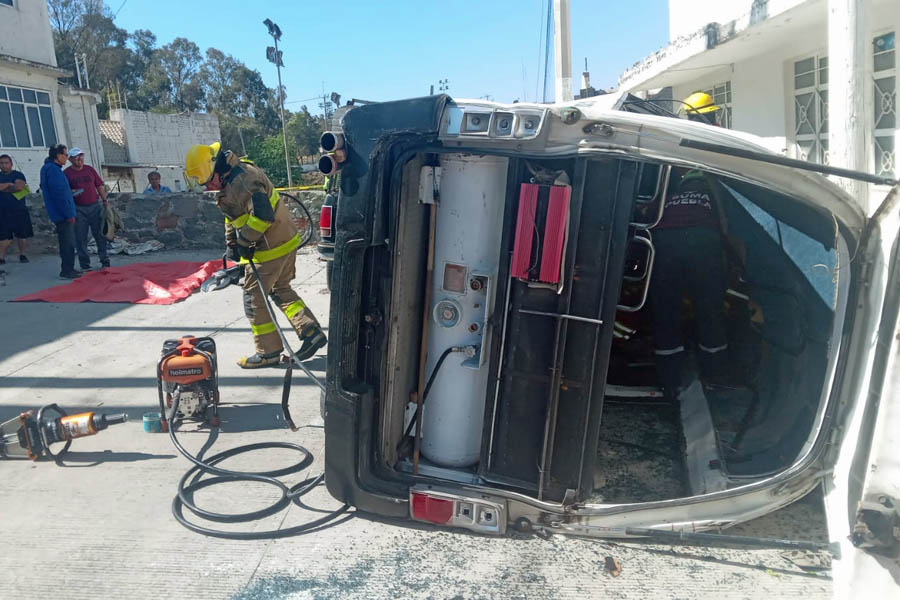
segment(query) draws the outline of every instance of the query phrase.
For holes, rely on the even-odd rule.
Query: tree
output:
[[[202,58],[199,48],[194,42],[182,37],[178,37],[170,43],[160,48],[155,54],[158,64],[169,80],[171,92],[168,102],[173,107],[179,110],[199,110],[203,96],[203,89],[198,77],[198,73],[202,65]]]
[[[271,135],[264,138],[255,140],[248,144],[248,157],[265,171],[269,178],[276,187],[287,185],[287,175],[284,157],[283,137],[280,133],[275,135]],[[296,149],[289,141],[289,151],[292,155],[296,155]]]
[[[289,139],[303,156],[314,154],[318,151],[320,138],[325,129],[325,121],[323,117],[311,115],[306,106],[302,106],[300,111],[292,115],[286,124],[286,128]]]
[[[128,62],[130,52],[126,45],[129,36],[126,31],[115,26],[108,8],[99,0],[48,0],[48,9],[53,30],[58,65],[63,68],[75,71],[75,56],[84,57],[92,89],[102,89],[120,77]],[[73,76],[72,81],[77,83],[77,78]]]
[[[195,43],[182,36],[159,48],[153,31],[139,29],[130,34],[115,26],[113,15],[103,0],[47,0],[59,66],[73,70],[75,53],[86,55],[91,87],[98,90],[117,90],[122,92],[121,103],[131,109],[165,113],[205,110],[216,114],[219,118],[223,145],[235,151],[261,153],[265,162],[274,146],[281,148],[276,155],[282,158],[268,166],[279,177],[285,177],[281,137],[273,138],[281,129],[276,90],[266,86],[259,72],[249,68],[240,60],[215,48],[208,48],[204,57]],[[300,146],[308,153],[310,132],[318,118],[311,115],[305,109],[287,140],[293,149]],[[107,118],[109,105],[106,101],[97,107],[101,118]]]

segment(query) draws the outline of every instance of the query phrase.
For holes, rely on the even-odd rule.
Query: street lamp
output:
[[[274,47],[267,47],[266,56],[268,61],[276,65],[278,76],[278,83],[280,103],[280,112],[282,127],[284,148],[288,183],[288,188],[292,187],[292,177],[288,150],[284,112],[284,92],[280,73],[280,69],[283,65],[282,57],[282,53],[278,48],[278,42],[281,37],[282,33],[278,25],[267,18],[262,22],[268,27],[268,32],[272,37],[274,41]]]

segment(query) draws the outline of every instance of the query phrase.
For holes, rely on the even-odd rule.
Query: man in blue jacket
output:
[[[57,144],[49,147],[49,155],[40,171],[40,187],[45,205],[49,218],[55,225],[58,238],[60,258],[62,263],[60,277],[66,279],[77,279],[82,273],[74,268],[75,252],[75,237],[74,230],[76,211],[72,191],[68,181],[62,170],[68,159],[66,146]]]

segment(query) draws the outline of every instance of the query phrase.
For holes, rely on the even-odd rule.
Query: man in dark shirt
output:
[[[30,215],[24,201],[24,196],[29,193],[26,183],[26,178],[22,173],[13,169],[13,161],[9,155],[3,154],[0,158],[0,264],[4,264],[7,250],[11,244],[13,237],[16,238],[19,251],[19,261],[25,263],[29,262],[26,253],[26,239],[34,236]]]
[[[87,235],[90,230],[96,242],[99,257],[102,267],[110,267],[107,252],[107,241],[102,232],[102,224],[104,209],[107,199],[106,191],[103,180],[91,166],[84,164],[84,152],[78,147],[70,149],[68,154],[71,164],[63,172],[70,184],[76,207],[75,240],[81,270],[87,270],[91,268],[87,245]]]

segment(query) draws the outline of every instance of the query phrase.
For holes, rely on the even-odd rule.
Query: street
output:
[[[319,389],[295,369],[291,405],[298,432],[287,430],[280,413],[283,370],[242,371],[234,361],[253,350],[238,288],[194,296],[174,305],[8,303],[17,296],[59,284],[56,256],[36,256],[29,265],[7,264],[6,286],[1,287],[3,352],[0,361],[0,420],[55,402],[71,413],[80,409],[128,413],[129,421],[88,438],[75,440],[62,467],[47,461],[7,460],[0,462],[0,526],[4,545],[0,557],[0,595],[4,598],[297,598],[737,598],[830,598],[831,581],[827,571],[803,571],[782,550],[691,547],[521,535],[495,538],[404,522],[394,522],[351,511],[344,518],[311,534],[277,540],[235,541],[204,537],[182,528],[170,513],[176,485],[190,465],[172,446],[167,435],[143,433],[141,416],[157,407],[155,365],[164,339],[186,334],[213,335],[219,347],[222,427],[218,433],[187,424],[179,437],[193,453],[214,440],[210,453],[255,441],[280,440],[303,444],[316,458],[307,471],[284,479],[289,485],[323,471],[324,432],[319,423]],[[820,497],[817,492],[786,509],[728,531],[745,535],[826,541]],[[274,487],[252,483],[231,483],[198,491],[197,504],[219,512],[244,512],[268,505],[279,497]],[[302,499],[309,511],[294,505],[279,514],[248,524],[211,524],[215,527],[260,531],[285,528],[311,520],[339,506],[321,486]],[[325,269],[312,248],[300,254],[294,286],[324,325],[328,322],[329,296],[325,287]],[[265,470],[286,466],[300,458],[285,450],[267,450],[229,460],[223,466],[234,469]],[[129,261],[215,260],[217,251],[200,252],[163,252],[134,257],[113,257],[113,265]],[[322,376],[325,368],[325,350],[307,364]],[[621,575],[613,576],[604,566],[608,556],[621,564]]]

